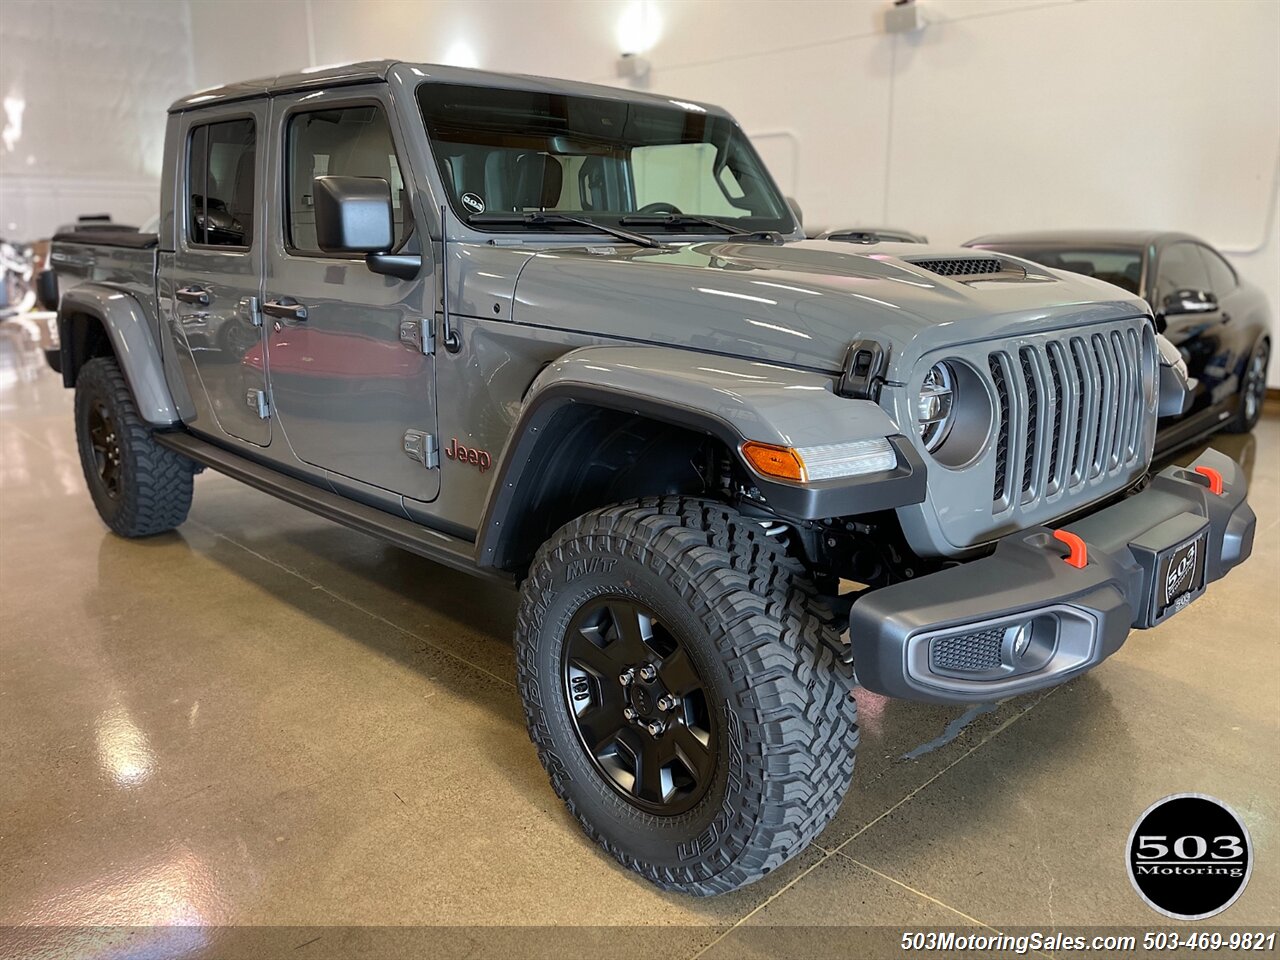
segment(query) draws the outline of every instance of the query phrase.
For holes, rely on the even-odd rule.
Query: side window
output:
[[[1162,303],[1172,294],[1179,290],[1190,290],[1205,291],[1209,289],[1208,272],[1195,244],[1188,243],[1176,243],[1166,248],[1160,255],[1157,270],[1156,297],[1158,303]]]
[[[1209,290],[1220,298],[1237,286],[1237,279],[1235,273],[1225,260],[1215,251],[1205,246],[1199,246],[1199,250],[1206,264],[1209,278]]]
[[[398,247],[406,235],[407,196],[386,115],[380,105],[362,104],[331,109],[299,113],[290,116],[286,133],[287,155],[286,242],[292,252],[324,256],[316,241],[313,189],[313,179],[323,176],[377,177],[387,181],[390,188]]]
[[[249,248],[253,241],[256,141],[255,123],[250,117],[193,127],[189,143],[188,168],[188,240],[197,245]]]

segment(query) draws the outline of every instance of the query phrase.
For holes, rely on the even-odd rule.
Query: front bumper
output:
[[[854,602],[850,617],[850,637],[858,683],[874,692],[910,700],[959,703],[989,701],[1050,687],[1088,670],[1119,649],[1132,627],[1151,627],[1182,609],[1251,553],[1256,518],[1246,500],[1247,482],[1238,464],[1222,454],[1209,449],[1188,468],[1165,468],[1142,492],[1061,529],[1083,540],[1088,560],[1080,568],[1067,562],[1071,548],[1048,527],[1032,527],[1001,540],[992,554],[925,577],[871,591]],[[1222,481],[1220,494],[1213,491],[1215,473]]]

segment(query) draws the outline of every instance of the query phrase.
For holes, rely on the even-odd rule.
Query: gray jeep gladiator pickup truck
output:
[[[395,62],[371,62],[219,87],[175,102],[168,115],[158,233],[72,231],[54,239],[64,384],[74,388],[77,438],[91,497],[108,527],[127,538],[158,534],[184,522],[198,470],[207,466],[314,512],[455,568],[520,586],[515,662],[530,734],[555,789],[586,832],[621,862],[661,886],[703,895],[755,881],[799,852],[832,819],[850,783],[858,740],[853,686],[919,702],[985,702],[1062,683],[1115,653],[1133,627],[1152,627],[1181,609],[1250,554],[1254,525],[1241,469],[1218,453],[1148,476],[1158,412],[1180,410],[1189,392],[1185,368],[1156,334],[1148,304],[1114,286],[995,252],[809,240],[736,121],[712,105],[598,86]]]

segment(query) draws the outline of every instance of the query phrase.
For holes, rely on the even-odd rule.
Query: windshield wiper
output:
[[[688,214],[665,214],[661,215],[630,215],[620,218],[619,223],[624,225],[643,226],[661,226],[674,227],[694,225],[709,226],[722,231],[729,235],[726,239],[778,243],[784,242],[782,236],[775,231],[763,231],[745,232],[736,227],[710,217]]]
[[[474,213],[467,218],[469,223],[498,225],[507,224],[535,226],[560,223],[577,225],[589,228],[641,246],[652,248],[664,248],[664,244],[652,237],[599,223],[590,219],[549,212],[507,213]]]

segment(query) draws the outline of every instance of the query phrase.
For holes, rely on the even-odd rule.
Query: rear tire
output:
[[[1234,433],[1250,433],[1260,417],[1265,399],[1270,350],[1269,342],[1264,338],[1259,341],[1247,361],[1244,373],[1244,380],[1238,397],[1236,414],[1224,427],[1225,432]]]
[[[150,536],[173,529],[186,519],[191,503],[195,463],[155,442],[151,429],[140,417],[127,384],[114,358],[100,357],[88,361],[79,372],[76,383],[75,416],[78,447],[86,481],[99,515],[112,531],[127,538]]]
[[[700,895],[722,894],[759,879],[800,852],[832,820],[851,781],[858,738],[851,671],[833,652],[839,641],[830,612],[820,603],[802,565],[755,522],[718,503],[664,496],[592,511],[562,527],[539,551],[523,586],[516,637],[518,678],[531,738],[554,788],[587,834],[624,865],[664,888]],[[628,650],[641,652],[630,681],[623,682],[615,669],[627,674]],[[638,633],[624,611],[642,611]],[[609,716],[624,716],[633,713],[610,734]],[[659,756],[647,778],[649,749]],[[588,739],[605,748],[588,750]]]

